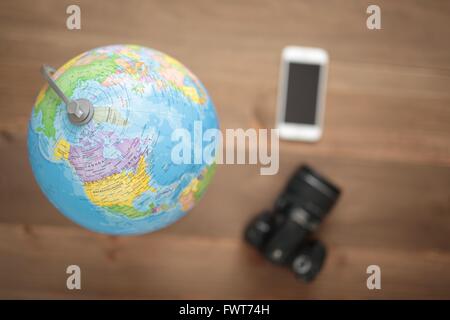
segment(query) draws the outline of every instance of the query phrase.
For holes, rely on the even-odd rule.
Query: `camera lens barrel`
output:
[[[327,214],[336,202],[340,194],[340,189],[328,181],[308,166],[301,166],[295,173],[290,180],[283,194],[277,203],[282,205],[286,208],[290,208],[294,206],[301,206],[307,211],[317,216],[321,219]]]

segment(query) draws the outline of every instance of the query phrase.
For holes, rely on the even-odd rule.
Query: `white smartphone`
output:
[[[281,63],[278,96],[278,102],[277,127],[279,131],[280,138],[291,140],[298,140],[310,142],[319,140],[322,134],[323,120],[325,108],[325,100],[327,77],[328,59],[328,55],[325,50],[318,48],[288,46],[283,49]]]

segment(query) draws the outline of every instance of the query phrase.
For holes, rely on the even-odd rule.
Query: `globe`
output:
[[[80,225],[97,232],[119,235],[138,234],[155,231],[171,224],[186,214],[202,197],[215,172],[215,162],[197,161],[179,163],[173,161],[173,150],[180,142],[173,138],[173,132],[180,128],[193,135],[195,124],[203,132],[209,129],[218,129],[218,122],[214,106],[205,88],[195,75],[175,59],[159,51],[136,45],[113,45],[98,48],[82,53],[65,64],[51,76],[59,87],[70,99],[88,99],[94,107],[94,116],[88,124],[80,125],[71,123],[64,103],[48,85],[44,86],[38,95],[32,111],[28,132],[28,154],[33,173],[40,188],[51,203],[64,215]]]

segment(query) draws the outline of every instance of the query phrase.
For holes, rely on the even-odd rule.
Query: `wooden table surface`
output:
[[[366,29],[366,8],[372,1],[325,1],[233,0],[216,2],[205,0],[173,1],[44,1],[2,0],[0,8],[0,298],[325,298],[450,298],[450,1],[375,1],[381,7],[382,30],[373,31]],[[33,178],[27,157],[26,142],[27,121],[37,94],[44,82],[39,72],[42,62],[58,67],[76,54],[95,47],[117,43],[134,43],[158,49],[179,59],[199,76],[215,102],[222,128],[273,128],[280,52],[288,44],[324,47],[331,56],[324,137],[318,144],[280,142],[280,174],[273,176],[261,176],[257,165],[221,165],[204,199],[185,218],[163,231],[137,237],[111,237],[84,230],[60,215],[43,196]],[[259,211],[270,206],[294,168],[305,161],[334,180],[344,189],[341,200],[317,233],[330,252],[322,273],[312,284],[299,283],[287,269],[272,266],[242,241],[242,231],[248,220]],[[78,264],[82,271],[82,291],[66,290],[66,266]],[[366,267],[372,264],[380,265],[382,272],[382,290],[369,291],[366,286]],[[81,30],[66,30],[66,7],[73,2],[81,6]]]

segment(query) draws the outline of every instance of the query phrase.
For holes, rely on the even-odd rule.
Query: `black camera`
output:
[[[245,240],[262,252],[267,259],[276,264],[290,266],[297,276],[306,281],[312,281],[322,267],[326,254],[325,247],[318,241],[310,238],[311,233],[316,230],[323,218],[327,215],[338,199],[340,194],[340,189],[331,183],[307,166],[301,166],[294,174],[281,194],[276,201],[273,210],[261,213],[252,220],[245,230]]]

